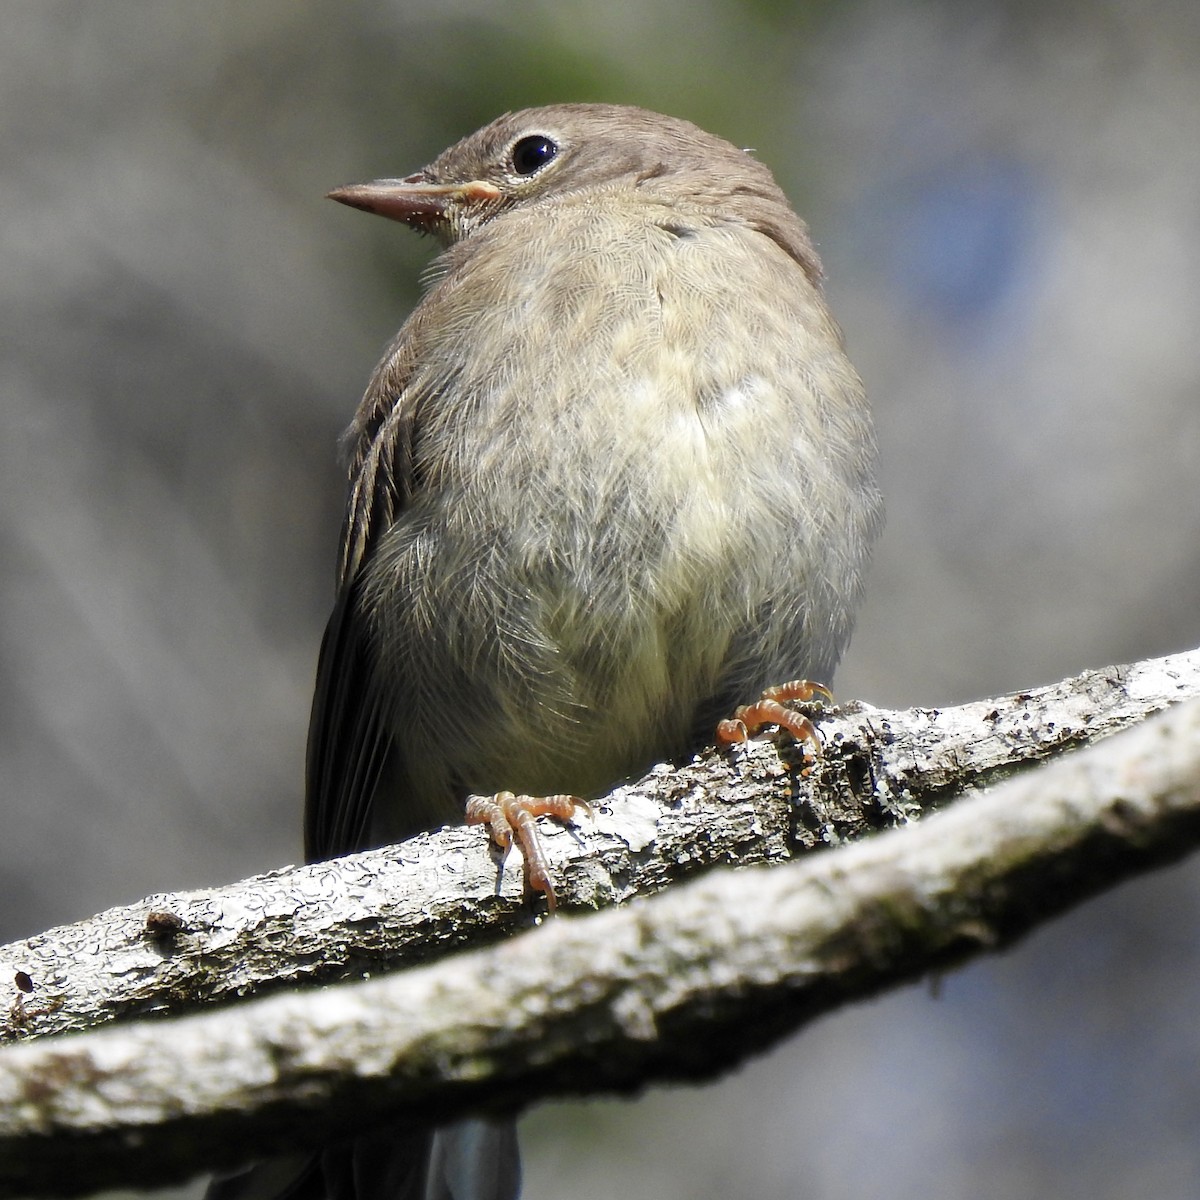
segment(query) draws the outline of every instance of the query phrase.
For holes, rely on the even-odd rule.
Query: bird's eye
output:
[[[533,175],[557,156],[559,147],[552,139],[544,135],[530,135],[517,140],[512,148],[511,159],[514,170],[518,175],[525,176]]]

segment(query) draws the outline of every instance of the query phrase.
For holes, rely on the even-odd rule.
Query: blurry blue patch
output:
[[[1025,164],[1009,157],[974,154],[951,159],[885,188],[872,205],[878,218],[886,203],[887,218],[881,229],[883,244],[874,246],[881,265],[919,308],[940,321],[962,327],[990,324],[1019,287],[1031,264],[1039,206],[1044,195],[1040,178]]]

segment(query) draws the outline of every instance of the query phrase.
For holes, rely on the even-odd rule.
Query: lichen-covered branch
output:
[[[543,824],[563,908],[602,908],[659,890],[716,866],[776,862],[907,821],[970,790],[1072,746],[1086,744],[1200,692],[1200,651],[1123,667],[1092,671],[1053,686],[942,710],[888,711],[859,707],[822,718],[825,754],[805,777],[800,750],[767,742],[731,754],[711,752],[681,767],[660,767],[639,783],[618,789],[573,831]],[[1,1041],[93,1027],[115,1019],[180,1013],[285,986],[350,978],[431,959],[464,944],[480,944],[530,926],[534,918],[524,899],[516,854],[500,874],[481,830],[457,827],[331,863],[279,870],[219,889],[157,896],[0,948]]]
[[[362,1125],[369,1115],[427,1121],[473,1108],[518,1107],[545,1096],[632,1089],[650,1082],[710,1077],[837,1005],[1006,943],[1047,918],[1141,870],[1176,859],[1200,842],[1200,702],[1191,702],[1107,742],[1075,753],[907,828],[776,869],[720,872],[615,910],[553,922],[514,940],[365,983],[280,995],[167,1023],[147,1022],[9,1047],[0,1056],[0,1195],[66,1194],[131,1181],[148,1185],[253,1154],[303,1146]]]
[[[907,828],[768,871],[719,872],[609,912],[556,920],[517,939],[365,983],[292,992],[167,1022],[137,1021],[83,1035],[40,1039],[0,1050],[0,1195],[72,1194],[129,1181],[148,1185],[276,1149],[309,1145],[376,1116],[406,1116],[425,1121],[474,1108],[513,1108],[550,1095],[635,1088],[651,1082],[714,1075],[829,1008],[998,945],[1137,871],[1177,858],[1200,842],[1200,703],[1192,703],[974,796]],[[613,798],[580,846],[563,833],[555,862],[571,904],[605,903],[712,861],[738,861],[739,836],[759,859],[782,858],[905,818],[1066,745],[1080,744],[1198,690],[1195,654],[1082,677],[1053,689],[947,711],[898,714],[864,710],[822,722],[828,749],[819,770],[800,780],[770,745],[655,776]],[[108,970],[114,977],[144,954],[151,974],[178,958],[197,991],[159,992],[146,1009],[195,1004],[238,989],[205,975],[228,943],[278,961],[272,980],[315,976],[311,957],[327,953],[343,974],[387,955],[375,882],[370,863],[392,861],[381,873],[424,881],[389,913],[408,907],[433,924],[491,920],[493,932],[524,916],[515,877],[495,901],[493,869],[461,863],[449,882],[436,838],[338,864],[263,877],[234,903],[229,889],[192,897],[158,897],[120,914],[129,941],[114,936]],[[34,1012],[51,988],[7,947],[1,960],[17,974],[10,1028],[19,1033],[75,1008],[66,1001],[50,1016]],[[708,840],[706,803],[743,813],[727,842]],[[783,821],[762,818],[752,794],[760,784],[783,793]],[[449,914],[455,890],[476,873],[487,883]],[[44,935],[82,953],[79,932]],[[425,935],[423,953],[457,938]],[[663,829],[671,831],[672,855],[657,852]],[[724,771],[714,794],[699,781]],[[215,928],[225,942],[208,949]]]

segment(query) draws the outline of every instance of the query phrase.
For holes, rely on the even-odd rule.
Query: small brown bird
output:
[[[310,860],[330,857],[461,820],[469,793],[596,796],[622,780],[711,741],[717,720],[770,685],[801,676],[828,682],[849,638],[867,559],[882,522],[872,429],[863,390],[821,293],[821,266],[807,230],[766,168],[747,153],[685,121],[629,107],[569,103],[505,115],[452,147],[415,175],[336,190],[333,199],[406,223],[443,243],[425,295],[377,366],[349,432],[350,490],[338,570],[338,599],[322,648],[309,742],[306,841]],[[512,1196],[518,1190],[515,1149],[501,1125],[459,1125],[428,1174],[340,1195]],[[371,1149],[390,1169],[410,1147],[375,1139]],[[465,1160],[476,1172],[468,1182],[451,1179]]]

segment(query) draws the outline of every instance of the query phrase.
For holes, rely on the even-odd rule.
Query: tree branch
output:
[[[513,941],[366,984],[283,995],[165,1024],[153,1021],[6,1049],[0,1056],[0,1195],[70,1194],[133,1180],[146,1185],[274,1149],[302,1146],[389,1113],[426,1121],[478,1107],[512,1108],[549,1095],[631,1089],[651,1081],[712,1076],[829,1008],[1006,942],[1127,875],[1183,855],[1200,839],[1200,707],[1192,703],[1111,741],[1005,783],[923,823],[773,871],[719,872],[646,902],[549,926]],[[950,710],[854,711],[821,720],[827,752],[808,778],[799,777],[795,748],[762,744],[732,755],[706,757],[615,792],[578,842],[565,832],[549,840],[564,903],[604,906],[721,862],[774,861],[910,818],[1033,760],[1093,740],[1200,690],[1200,653],[1084,675],[1051,688]],[[291,981],[360,974],[398,954],[429,956],[480,929],[487,938],[525,922],[518,871],[506,871],[501,898],[479,832],[456,829],[336,863],[279,872],[214,892],[158,897],[0,950],[0,968],[19,979],[9,1036],[83,1026],[134,1012],[176,1011]],[[415,933],[396,930],[413,913]]]

